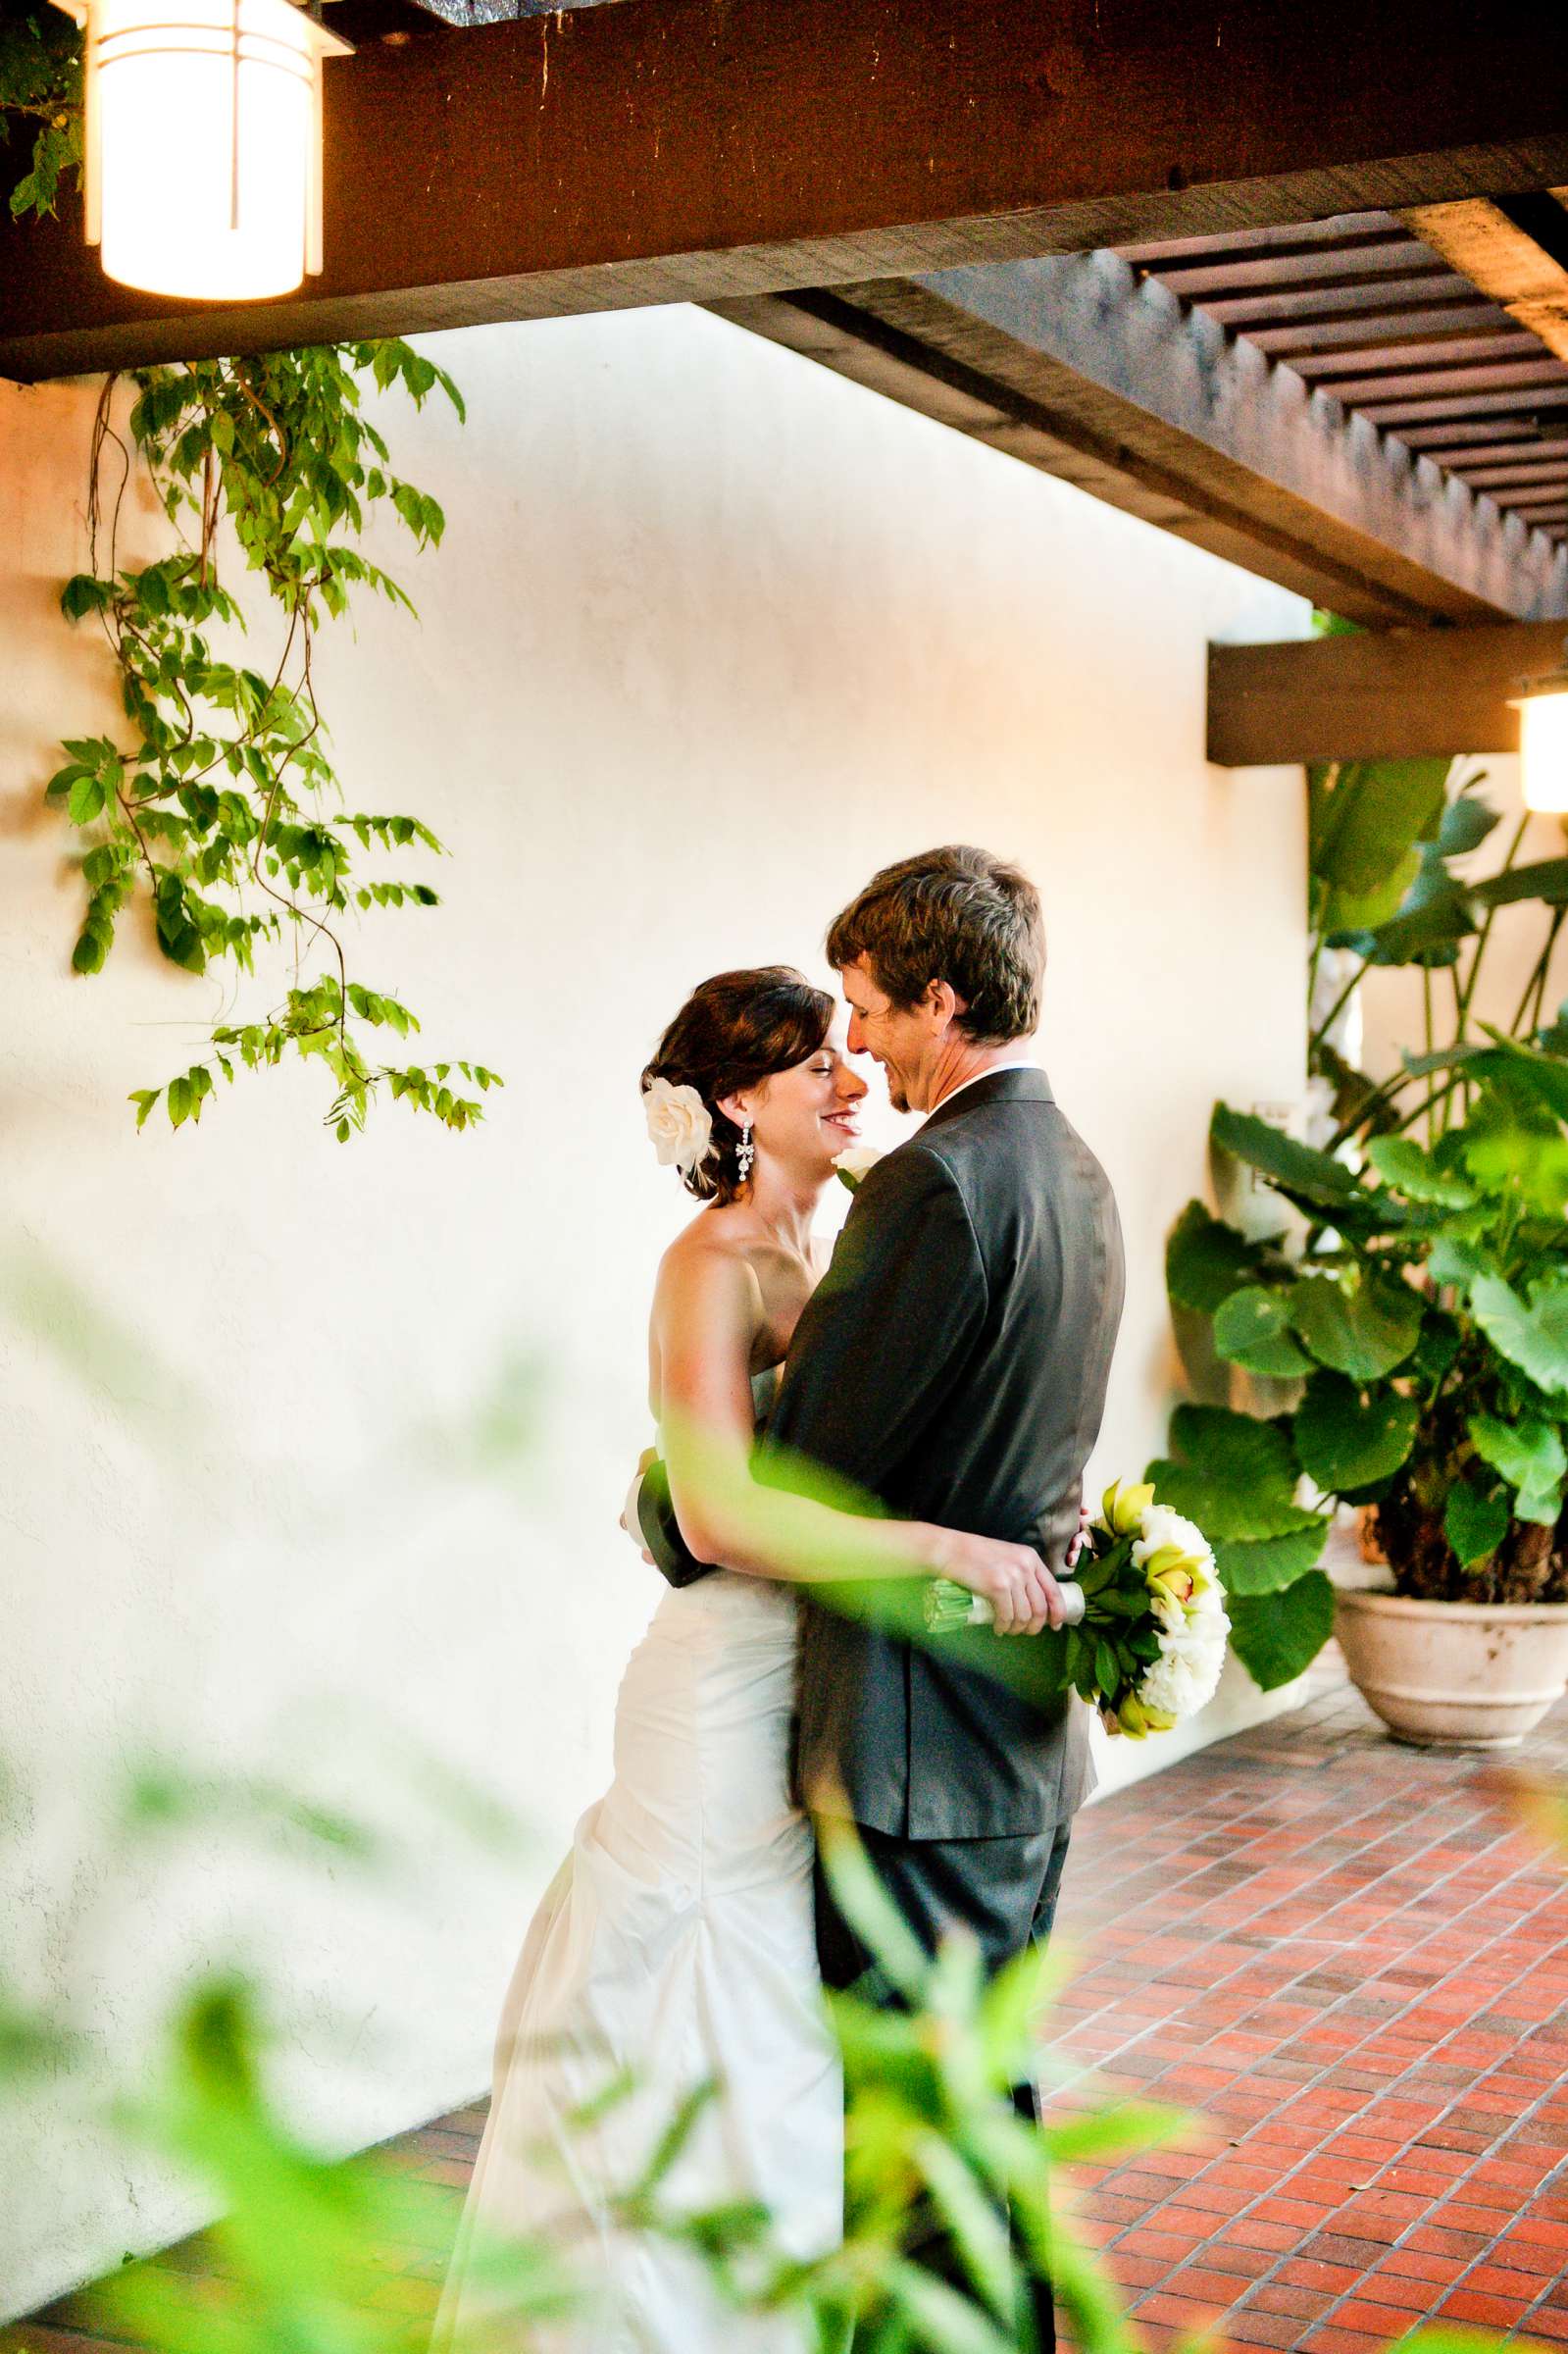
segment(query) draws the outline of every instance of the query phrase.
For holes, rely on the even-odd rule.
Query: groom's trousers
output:
[[[1026,1947],[1050,1935],[1072,1825],[1064,1823],[1037,1833],[995,1837],[915,1840],[857,1825],[858,1835],[887,1893],[928,1953],[934,1953],[944,1932],[962,1926],[978,1939],[987,1972],[994,1972]],[[844,1989],[865,1981],[862,1991],[887,2003],[897,1999],[875,1969],[872,1957],[838,1908],[820,1859],[815,1873],[816,1937],[823,1979],[830,1987]],[[1033,2275],[1022,2258],[1020,2268],[1029,2280],[1037,2354],[1054,2354],[1056,2339],[1051,2283]],[[1038,2089],[1033,2082],[1015,2088],[1014,2104],[1027,2119],[1038,2117]],[[962,2279],[941,2250],[925,2256],[934,2268]]]

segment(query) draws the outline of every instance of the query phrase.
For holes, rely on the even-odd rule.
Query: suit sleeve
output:
[[[986,1319],[988,1295],[985,1269],[965,1203],[945,1163],[916,1141],[876,1163],[858,1191],[827,1273],[800,1318],[768,1434],[769,1443],[799,1455],[885,1500],[888,1480],[935,1427]]]

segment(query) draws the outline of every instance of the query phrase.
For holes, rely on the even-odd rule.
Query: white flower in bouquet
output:
[[[1151,1501],[1139,1514],[1139,1532],[1132,1547],[1132,1562],[1145,1573],[1160,1653],[1138,1683],[1135,1701],[1150,1726],[1158,1730],[1196,1713],[1213,1697],[1223,1665],[1230,1626],[1212,1551],[1197,1525],[1170,1508]]]
[[[1151,1483],[1114,1484],[1104,1496],[1097,1544],[1063,1594],[1073,1602],[1066,1628],[1045,1639],[1063,1644],[1064,1676],[1082,1697],[1097,1704],[1108,1729],[1138,1738],[1170,1728],[1207,1704],[1219,1682],[1229,1632],[1224,1594],[1211,1547],[1196,1523],[1157,1501]],[[940,1578],[928,1593],[925,1614],[928,1630],[939,1634],[990,1621],[990,1606]],[[1148,1659],[1150,1636],[1158,1652]]]
[[[674,1085],[664,1077],[655,1077],[644,1091],[644,1105],[648,1136],[655,1146],[659,1166],[676,1166],[688,1175],[711,1155],[713,1129],[712,1116],[698,1092],[688,1084]]]
[[[841,1181],[851,1193],[855,1192],[864,1178],[883,1155],[881,1149],[869,1144],[858,1144],[848,1148],[834,1158],[834,1166]]]

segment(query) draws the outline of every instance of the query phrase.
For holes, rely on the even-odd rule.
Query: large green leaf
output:
[[[1189,1201],[1172,1230],[1166,1249],[1166,1279],[1169,1296],[1176,1305],[1211,1316],[1233,1291],[1252,1280],[1265,1254],[1236,1228],[1211,1214],[1201,1202]]]
[[[1252,1677],[1263,1690],[1277,1689],[1304,1671],[1332,1634],[1334,1619],[1334,1593],[1329,1579],[1321,1570],[1313,1569],[1276,1594],[1233,1597],[1228,1607],[1232,1625],[1232,1645]]]
[[[1473,887],[1470,895],[1484,907],[1493,907],[1534,899],[1555,906],[1568,904],[1568,857],[1559,857],[1506,870]]]
[[[1303,1526],[1291,1532],[1256,1542],[1221,1542],[1214,1547],[1221,1581],[1230,1595],[1254,1595],[1276,1592],[1295,1582],[1319,1561],[1331,1522],[1331,1515],[1303,1514]]]
[[[1433,1158],[1415,1139],[1405,1135],[1376,1136],[1366,1147],[1366,1159],[1385,1181],[1412,1201],[1447,1207],[1466,1207],[1475,1202],[1475,1192],[1463,1180],[1439,1168]]]
[[[1455,795],[1444,810],[1437,837],[1437,850],[1445,859],[1464,854],[1479,846],[1500,821],[1498,813],[1472,793],[1464,792]]]
[[[1361,1381],[1375,1380],[1391,1372],[1410,1356],[1419,1334],[1423,1311],[1422,1296],[1401,1280],[1372,1274],[1353,1285],[1324,1275],[1300,1278],[1290,1295],[1290,1322],[1318,1363]]]
[[[1479,928],[1473,896],[1458,885],[1445,879],[1442,886],[1409,905],[1410,894],[1403,910],[1380,926],[1343,935],[1342,945],[1350,947],[1375,966],[1386,967],[1417,963],[1445,964],[1455,962],[1459,944]]]
[[[1159,1500],[1191,1517],[1213,1543],[1256,1542],[1291,1534],[1317,1525],[1317,1516],[1298,1508],[1293,1499],[1300,1472],[1287,1429],[1276,1423],[1219,1407],[1183,1405],[1173,1413],[1169,1435],[1174,1457],[1151,1463],[1143,1476],[1154,1483]]]
[[[1541,1101],[1519,1096],[1511,1088],[1490,1085],[1472,1108],[1461,1135],[1464,1164],[1477,1185],[1492,1196],[1514,1201],[1556,1220],[1568,1205],[1568,1141],[1557,1117]]]
[[[1211,1124],[1211,1141],[1216,1147],[1291,1190],[1332,1208],[1360,1199],[1361,1192],[1352,1173],[1332,1156],[1287,1137],[1280,1129],[1255,1115],[1239,1112],[1224,1103],[1216,1105]]]
[[[1251,1285],[1231,1293],[1214,1316],[1214,1344],[1219,1355],[1252,1374],[1287,1379],[1303,1375],[1311,1369],[1311,1361],[1291,1336],[1288,1295],[1275,1290]]]
[[[1322,776],[1311,802],[1309,854],[1312,872],[1336,892],[1363,899],[1388,888],[1391,876],[1408,862],[1418,841],[1437,832],[1443,816],[1447,759],[1417,758],[1399,761],[1346,761]],[[1388,912],[1399,903],[1395,894]]]
[[[1505,1536],[1511,1518],[1505,1496],[1483,1491],[1461,1479],[1450,1490],[1444,1511],[1444,1535],[1461,1566],[1468,1568],[1491,1557]]]
[[[1568,1121],[1568,1054],[1512,1039],[1490,1025],[1484,1025],[1493,1043],[1481,1067],[1484,1076],[1494,1076],[1510,1089],[1523,1092],[1554,1113],[1559,1120]]]
[[[1168,1437],[1173,1456],[1181,1461],[1212,1468],[1218,1475],[1289,1498],[1293,1492],[1298,1473],[1287,1424],[1220,1407],[1187,1403],[1173,1410]]]
[[[1391,1476],[1408,1458],[1419,1417],[1419,1404],[1381,1384],[1365,1390],[1341,1374],[1325,1370],[1313,1376],[1293,1418],[1293,1433],[1301,1464],[1325,1494],[1354,1494]]]
[[[1471,1281],[1470,1300],[1476,1319],[1499,1353],[1528,1375],[1541,1389],[1556,1395],[1568,1395],[1568,1273],[1555,1273],[1532,1287],[1527,1304],[1501,1277],[1482,1273]]]
[[[1561,1510],[1563,1476],[1568,1470],[1568,1457],[1557,1429],[1543,1420],[1527,1417],[1510,1424],[1481,1413],[1469,1419],[1469,1435],[1478,1453],[1516,1492],[1516,1508],[1519,1518],[1553,1527]]]

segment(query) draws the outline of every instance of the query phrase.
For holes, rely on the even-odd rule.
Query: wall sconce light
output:
[[[322,267],[322,69],[325,56],[352,54],[349,45],[287,0],[55,0],[84,30],[84,170],[87,241],[99,244],[105,275],[139,289],[194,299],[247,300],[287,292]]]
[[[1519,681],[1519,693],[1508,700],[1520,712],[1521,793],[1526,809],[1541,813],[1568,815],[1568,643],[1565,640],[1564,659],[1556,670]]]

